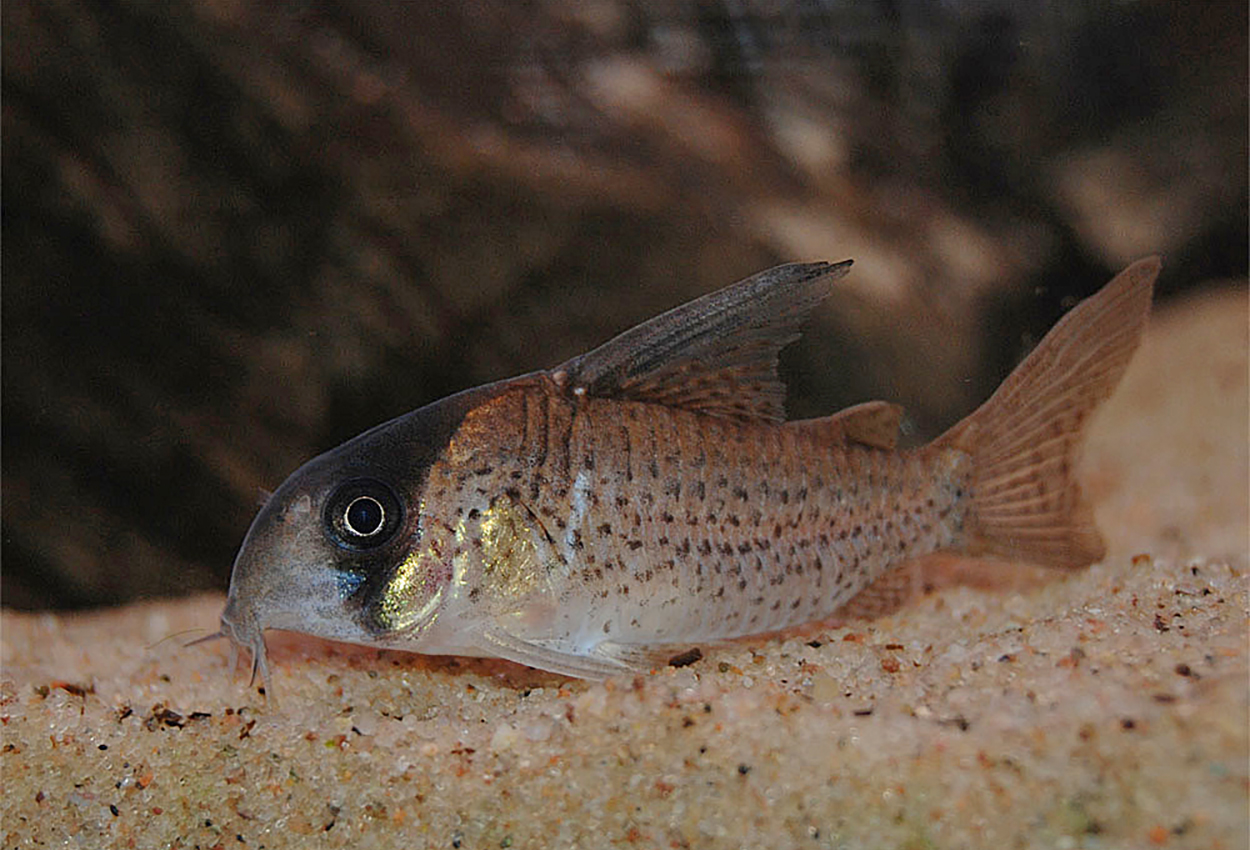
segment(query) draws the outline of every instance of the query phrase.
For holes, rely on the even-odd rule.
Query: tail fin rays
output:
[[[971,509],[964,526],[971,550],[1022,559],[1049,566],[1078,567],[1101,559],[1106,551],[1075,477],[1076,462],[1090,416],[1116,387],[1141,339],[1150,309],[1153,285],[1161,266],[1159,257],[1148,257],[1129,266],[1102,289],[1069,312],[980,408],[935,441],[935,446],[954,446],[972,455]]]

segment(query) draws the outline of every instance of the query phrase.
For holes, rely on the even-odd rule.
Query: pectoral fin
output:
[[[481,649],[485,655],[491,655],[528,666],[576,678],[600,680],[632,672],[638,669],[620,660],[607,656],[580,654],[554,640],[527,641],[503,629],[497,629],[483,631]]]
[[[649,646],[617,643],[608,641],[601,642],[588,652],[583,652],[569,641],[556,638],[524,640],[500,626],[482,633],[480,649],[485,655],[491,655],[528,666],[582,679],[599,680],[631,673],[641,673],[665,667],[688,646]]]

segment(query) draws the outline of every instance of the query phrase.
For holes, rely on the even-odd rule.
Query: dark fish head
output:
[[[428,540],[422,516],[424,482],[429,468],[440,457],[467,412],[490,387],[460,393],[379,426],[302,465],[268,499],[251,524],[234,563],[226,607],[222,615],[222,633],[253,655],[253,676],[258,669],[269,685],[263,631],[273,628],[366,645],[393,644],[398,633],[415,634],[431,619],[451,571],[442,549]]]

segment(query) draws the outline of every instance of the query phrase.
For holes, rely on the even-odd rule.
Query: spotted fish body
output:
[[[692,645],[776,630],[825,617],[891,583],[915,558],[937,551],[988,552],[1065,568],[1101,558],[1102,544],[1071,473],[1086,420],[1119,380],[1145,326],[1158,260],[1139,261],[1066,316],[985,405],[930,445],[904,452],[895,447],[900,408],[873,401],[824,418],[784,423],[775,358],[850,263],[782,266],[669,312],[562,366],[461,393],[383,425],[310,462],[292,475],[261,509],[237,558],[221,632],[253,653],[254,665],[268,679],[262,630],[284,628],[351,642],[430,653],[499,657],[574,676],[598,678],[649,666]]]
[[[834,423],[796,423],[780,426],[726,420],[634,402],[567,399],[550,379],[540,377],[513,387],[474,411],[460,429],[473,449],[432,467],[425,490],[432,537],[440,552],[451,551],[450,587],[457,596],[443,612],[450,625],[446,632],[435,622],[426,636],[455,635],[458,623],[482,613],[525,623],[511,632],[546,645],[584,649],[590,657],[625,658],[633,647],[705,641],[775,630],[829,615],[900,559],[949,547],[960,534],[965,459],[957,450],[904,454],[843,442]],[[472,650],[452,637],[440,652]]]

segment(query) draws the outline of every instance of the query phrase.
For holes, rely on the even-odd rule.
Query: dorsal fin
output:
[[[778,354],[783,347],[798,338],[801,325],[811,310],[828,295],[834,282],[846,274],[852,263],[848,260],[837,264],[821,263],[780,265],[673,309],[627,331],[590,352],[573,358],[550,372],[552,379],[569,393],[648,402],[736,419],[784,420],[785,389],[777,374]]]
[[[892,450],[896,448],[903,411],[901,406],[882,401],[871,401],[855,405],[830,416],[786,423],[786,427],[808,431],[818,435],[820,439],[832,442],[840,441],[853,442],[879,449]]]

